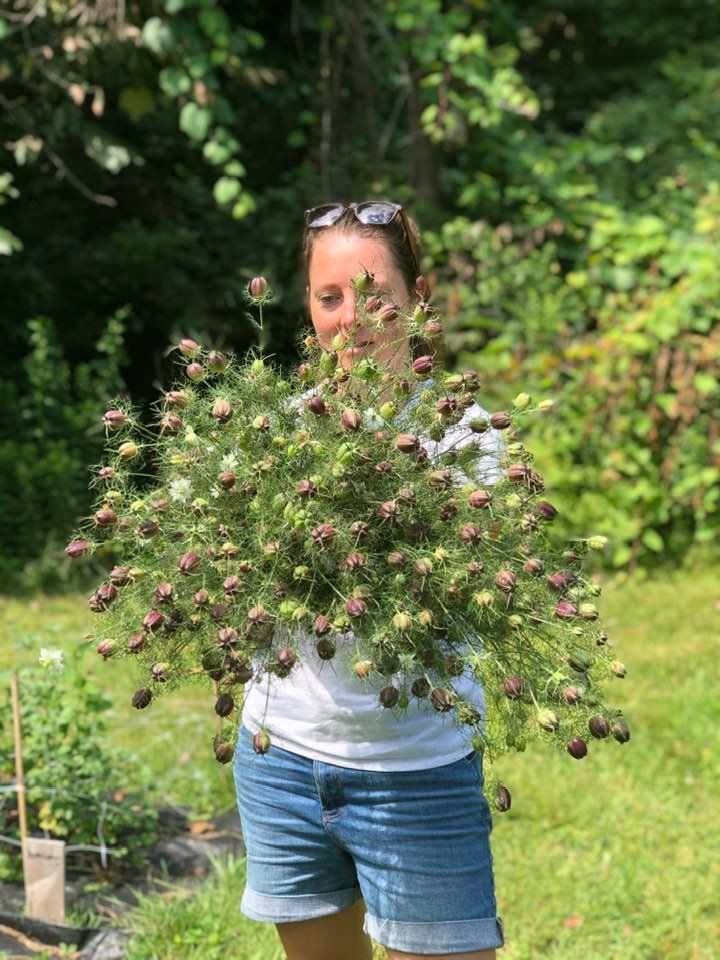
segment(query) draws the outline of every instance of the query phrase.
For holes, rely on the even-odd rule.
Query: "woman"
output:
[[[350,670],[352,633],[338,638],[335,658],[320,661],[311,635],[293,634],[302,657],[290,675],[280,680],[264,673],[247,692],[233,769],[248,860],[247,883],[240,908],[251,919],[276,923],[289,960],[371,960],[371,937],[385,946],[391,960],[428,956],[491,960],[503,942],[502,922],[497,918],[490,844],[491,815],[482,791],[482,755],[468,749],[467,730],[413,700],[405,716],[378,707],[377,695],[367,692]],[[353,278],[364,269],[373,274],[384,298],[407,308],[427,292],[427,283],[419,273],[417,229],[398,204],[370,200],[360,204],[323,206],[307,212],[304,246],[309,314],[318,340],[327,349],[336,334],[354,334],[355,347],[339,350],[339,360],[346,369],[367,353],[383,366],[400,369],[412,353],[411,343],[397,344],[391,330],[358,330]],[[482,689],[471,676],[455,678],[456,689],[485,713]],[[251,737],[262,727],[270,733],[272,745],[266,754],[255,754]],[[497,457],[500,434],[490,430],[481,441]],[[459,437],[469,434],[462,423],[486,411],[474,404],[457,427]],[[454,440],[446,437],[439,445],[424,442],[432,458]],[[493,482],[497,475],[496,458],[482,481]]]

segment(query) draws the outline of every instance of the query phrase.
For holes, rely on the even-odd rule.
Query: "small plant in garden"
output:
[[[28,832],[64,840],[69,844],[105,845],[114,851],[108,862],[114,868],[142,862],[144,850],[156,839],[157,813],[137,786],[137,771],[126,751],[108,745],[108,725],[103,715],[112,703],[82,675],[82,649],[78,649],[67,667],[59,650],[41,649],[38,667],[22,668],[19,685],[22,718],[23,754]],[[15,776],[12,714],[9,689],[0,708],[0,781],[10,783]],[[14,793],[0,793],[0,834],[18,839],[20,830]],[[9,847],[0,851],[0,878],[16,880],[22,876],[20,856]],[[77,853],[69,863],[78,863]]]
[[[407,314],[381,299],[368,273],[354,279],[363,330],[392,331],[396,342],[425,343],[424,352],[390,369],[358,349],[357,362],[343,365],[355,337],[338,335],[328,351],[309,333],[302,342],[303,360],[292,376],[284,376],[263,356],[250,354],[242,361],[183,338],[177,347],[183,376],[159,401],[151,430],[126,403],[117,402],[104,414],[108,456],[96,472],[96,508],[65,550],[70,558],[106,553],[118,560],[87,601],[99,619],[93,642],[104,661],[134,658],[140,675],[132,706],[146,710],[156,698],[192,680],[213,684],[216,758],[230,761],[243,686],[264,674],[281,683],[306,655],[330,662],[349,642],[356,681],[377,696],[378,710],[425,709],[470,728],[472,743],[491,762],[539,737],[581,760],[599,738],[624,742],[630,736],[621,710],[605,702],[604,687],[626,673],[601,625],[595,601],[601,589],[583,573],[583,554],[606,545],[601,536],[559,544],[549,535],[557,510],[544,494],[544,483],[521,439],[520,426],[526,416],[553,416],[553,402],[518,393],[510,409],[479,415],[480,377],[473,371],[443,372],[433,349],[443,323],[426,303]],[[459,690],[458,678],[469,675],[485,687],[487,718]],[[485,784],[498,810],[510,808],[510,791],[491,770]],[[253,739],[258,754],[271,748],[270,735],[263,729]],[[261,304],[268,295],[267,284],[256,283],[250,295]],[[487,470],[492,447],[500,452]]]

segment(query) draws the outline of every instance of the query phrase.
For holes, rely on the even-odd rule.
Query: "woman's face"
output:
[[[355,234],[329,230],[314,240],[310,265],[308,294],[311,319],[320,345],[327,350],[338,332],[347,338],[352,333],[356,341],[368,340],[368,344],[337,351],[342,368],[347,369],[363,355],[371,355],[381,367],[399,370],[409,361],[409,344],[406,338],[399,340],[401,333],[396,323],[389,322],[381,332],[359,325],[361,319],[356,314],[356,295],[351,280],[365,269],[374,276],[379,295],[386,301],[391,301],[401,307],[407,306],[411,295],[401,273],[394,264],[389,248],[381,241],[361,237]]]

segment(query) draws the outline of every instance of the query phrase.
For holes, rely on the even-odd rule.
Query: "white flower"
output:
[[[220,497],[220,491],[215,487],[214,487],[210,489],[210,496],[216,499]]]
[[[235,454],[231,453],[222,457],[220,464],[222,470],[232,470],[237,467],[239,462]]]
[[[363,424],[367,429],[380,430],[384,425],[384,421],[377,413],[374,407],[370,406],[363,411]]]
[[[215,450],[215,446],[211,444],[210,445],[206,445],[206,452],[211,453]]]
[[[55,672],[60,672],[64,669],[63,655],[62,651],[58,649],[41,648],[38,660],[40,665]]]
[[[190,480],[186,478],[181,478],[171,482],[169,486],[169,495],[172,500],[182,502],[186,502],[190,499],[192,491],[192,484]]]
[[[185,429],[185,441],[190,445],[197,445],[199,441],[198,437],[191,425],[187,425]]]

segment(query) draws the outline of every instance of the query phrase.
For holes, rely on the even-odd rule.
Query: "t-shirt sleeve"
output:
[[[446,434],[444,448],[459,450],[467,444],[475,442],[481,452],[473,463],[466,468],[471,473],[470,477],[460,466],[456,467],[459,485],[470,482],[485,486],[493,485],[501,479],[503,472],[500,460],[505,447],[505,442],[502,432],[491,427],[483,434],[476,434],[471,431],[469,425],[470,421],[477,417],[489,418],[490,414],[478,404],[472,404],[454,428]]]

